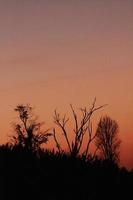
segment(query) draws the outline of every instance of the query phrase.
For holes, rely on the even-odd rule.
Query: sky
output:
[[[29,103],[35,107],[36,114],[50,126],[53,126],[52,121],[53,112],[56,107],[62,113],[70,113],[68,112],[70,102],[77,108],[84,106],[90,106],[95,96],[97,99],[97,105],[109,104],[97,113],[98,117],[107,114],[118,122],[119,126],[119,135],[122,141],[121,148],[121,164],[129,168],[133,168],[133,91],[133,58],[132,54],[133,50],[133,0],[43,0],[0,0],[0,101],[1,103],[0,116],[1,125],[0,138],[1,143],[7,141],[12,122],[16,120],[16,116],[13,110],[17,104],[24,103]]]

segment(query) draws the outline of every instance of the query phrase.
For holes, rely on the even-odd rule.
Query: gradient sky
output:
[[[133,159],[132,155],[133,151],[133,0],[36,0],[0,0],[0,97],[1,107],[0,111],[1,131],[0,135],[1,139],[1,143],[7,140],[7,136],[11,127],[11,122],[16,119],[13,109],[17,103],[29,103],[36,107],[36,112],[45,123],[51,125],[53,112],[56,107],[62,112],[68,112],[69,103],[73,103],[75,107],[88,106],[96,96],[98,105],[105,104],[109,105],[97,114],[99,115],[108,114],[119,123],[120,129],[120,137],[122,141],[121,150],[121,164],[133,168]]]

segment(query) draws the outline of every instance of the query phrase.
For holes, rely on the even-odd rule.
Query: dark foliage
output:
[[[38,154],[34,152],[21,146],[17,146],[11,147],[7,145],[2,145],[4,146],[0,146],[0,191],[1,189],[0,198],[1,200],[28,199],[34,199],[41,200],[45,199],[50,200],[54,200],[58,199],[65,200],[80,200],[113,199],[133,199],[132,185],[133,187],[133,173],[128,171],[125,168],[121,169],[115,164],[106,160],[101,160],[97,158],[93,159],[87,160],[83,157],[73,157],[68,154],[45,150],[45,151],[39,149]]]
[[[41,126],[42,124],[37,122],[35,118],[34,121],[31,116],[33,108],[28,105],[26,105],[20,104],[22,105],[18,105],[14,110],[18,113],[19,120],[20,122],[16,124],[15,125],[14,130],[15,128],[15,136],[14,134],[11,138],[10,145],[20,146],[33,151],[38,151],[41,147],[44,144],[48,141],[48,137],[52,135],[49,132],[48,134],[48,130],[43,131],[41,130]]]

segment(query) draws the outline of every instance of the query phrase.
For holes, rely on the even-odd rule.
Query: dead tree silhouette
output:
[[[91,119],[94,112],[102,108],[105,105],[96,107],[96,99],[94,99],[94,102],[93,102],[91,107],[88,109],[86,107],[80,109],[81,113],[80,119],[79,120],[78,115],[75,111],[74,107],[71,104],[70,106],[74,120],[74,126],[73,130],[74,134],[74,138],[71,142],[69,139],[69,134],[66,128],[66,126],[69,120],[65,114],[62,118],[59,113],[55,110],[54,115],[54,122],[60,129],[63,134],[67,144],[69,152],[72,156],[76,156],[79,155],[83,142],[85,135],[88,134],[88,140],[86,148],[84,150],[83,154],[86,158],[90,152],[89,151],[90,144],[93,142],[96,136],[96,133],[93,133],[92,128],[92,124]],[[61,146],[58,141],[57,136],[57,132],[54,128],[53,130],[53,134],[55,141],[57,147],[59,152],[63,151]]]

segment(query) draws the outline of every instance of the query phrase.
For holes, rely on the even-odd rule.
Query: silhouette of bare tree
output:
[[[98,125],[96,132],[96,145],[101,154],[101,155],[103,158],[117,163],[119,160],[119,149],[121,141],[118,138],[118,125],[116,121],[111,119],[110,117],[106,116],[104,117],[102,117],[99,122]]]
[[[84,156],[87,157],[89,153],[89,149],[90,145],[94,140],[96,136],[97,135],[93,133],[92,128],[91,118],[95,111],[96,111],[103,107],[103,106],[96,107],[96,99],[95,99],[91,107],[88,110],[86,107],[80,109],[81,113],[80,119],[78,119],[78,116],[74,109],[72,105],[70,105],[70,106],[74,120],[74,127],[73,129],[74,133],[74,137],[73,141],[70,141],[68,135],[67,128],[66,130],[66,125],[69,120],[65,114],[62,118],[59,113],[55,110],[54,117],[54,121],[56,125],[60,128],[63,134],[67,144],[69,151],[69,153],[73,156],[77,156],[80,152],[83,142],[85,134],[88,134],[88,140],[87,145],[83,153]],[[56,135],[56,131],[54,128],[53,133],[57,148],[58,148],[59,152],[63,150],[62,149],[57,139]]]

